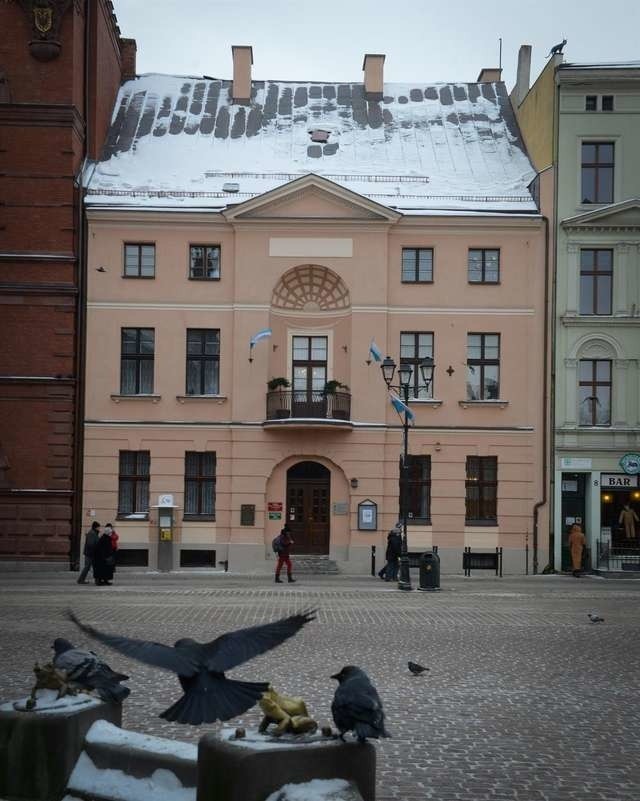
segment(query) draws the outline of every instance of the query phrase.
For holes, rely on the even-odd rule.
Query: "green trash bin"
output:
[[[421,591],[436,591],[440,590],[440,560],[438,554],[434,552],[426,552],[420,555],[419,566],[419,585],[418,589]]]

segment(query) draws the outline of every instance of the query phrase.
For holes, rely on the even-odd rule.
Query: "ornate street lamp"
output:
[[[398,373],[399,385],[392,384],[397,365],[391,357],[387,356],[381,364],[381,370],[387,387],[402,392],[402,397],[405,407],[403,414],[403,449],[401,469],[400,494],[400,509],[403,528],[398,585],[399,590],[408,591],[412,590],[409,566],[407,534],[408,500],[408,443],[409,415],[408,411],[409,393],[413,371],[411,364],[401,363]],[[420,362],[419,367],[423,382],[428,390],[433,380],[434,362],[431,357],[426,357]]]

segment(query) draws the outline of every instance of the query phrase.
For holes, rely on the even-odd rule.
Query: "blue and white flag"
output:
[[[374,339],[372,339],[370,344],[369,353],[375,362],[382,362],[382,353],[377,346]]]
[[[250,350],[254,347],[256,343],[263,339],[271,336],[273,331],[269,328],[265,328],[256,333],[250,340]]]
[[[389,393],[390,401],[394,409],[400,414],[405,414],[408,422],[413,423],[415,420],[415,415],[411,409],[396,395],[393,393]]]

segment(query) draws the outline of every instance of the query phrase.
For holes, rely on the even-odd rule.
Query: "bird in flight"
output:
[[[408,667],[410,671],[413,675],[419,675],[425,672],[430,670],[430,669],[419,664],[411,661],[408,662]]]
[[[593,623],[599,623],[604,622],[604,618],[597,614],[597,613],[596,613],[591,612],[587,613],[588,617],[592,624]]]
[[[294,635],[305,625],[313,619],[315,610],[307,610],[273,622],[226,633],[208,643],[200,643],[188,638],[179,639],[174,646],[108,634],[82,623],[70,609],[67,616],[87,635],[131,658],[148,665],[177,673],[184,695],[161,714],[162,718],[179,723],[197,725],[218,720],[225,721],[240,715],[255,704],[269,687],[269,682],[252,682],[227,679],[224,673],[279,645]]]
[[[368,738],[391,737],[385,727],[385,718],[381,701],[377,692],[366,673],[362,670],[355,666],[344,666],[339,673],[330,676],[338,681],[331,708],[334,721],[340,733],[340,739],[344,740],[345,731],[353,731],[359,742],[363,742]]]
[[[103,701],[112,702],[121,702],[130,694],[130,689],[119,683],[130,679],[127,675],[113,671],[110,667],[93,652],[76,647],[70,642],[63,638],[56,638],[52,646],[54,651],[53,667],[66,673],[68,682],[87,690],[94,690]]]

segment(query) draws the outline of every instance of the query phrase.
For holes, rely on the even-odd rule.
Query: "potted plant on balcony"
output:
[[[340,408],[336,402],[336,394],[340,389],[347,393],[349,390],[349,386],[335,379],[326,382],[323,390],[323,394],[327,399],[330,413],[329,416],[335,419],[348,419],[348,413],[346,408]]]
[[[279,400],[275,394],[269,399],[269,404],[270,410],[274,409],[276,419],[282,419],[290,417],[290,409],[287,408],[286,397],[282,391],[290,387],[290,381],[285,377],[274,377],[267,382],[268,389],[270,393],[276,393],[280,396]]]

